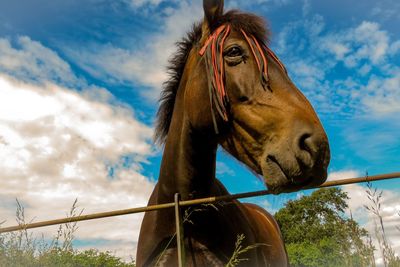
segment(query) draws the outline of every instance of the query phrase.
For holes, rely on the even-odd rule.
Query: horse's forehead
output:
[[[241,39],[245,38],[243,36],[243,34],[241,34],[241,32],[234,29],[232,29],[228,37],[229,38],[234,38]]]
[[[244,45],[246,42],[246,41],[242,33],[234,30],[232,30],[227,37],[226,41],[225,42],[225,46],[231,44],[233,42],[242,42]]]

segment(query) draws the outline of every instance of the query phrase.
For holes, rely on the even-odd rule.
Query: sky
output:
[[[152,141],[154,119],[163,82],[167,79],[166,66],[168,59],[175,50],[175,42],[180,40],[194,23],[203,18],[201,0],[114,0],[68,0],[0,0],[0,170],[0,221],[6,220],[3,226],[15,225],[16,198],[20,201],[29,220],[37,221],[62,217],[67,214],[74,200],[78,198],[78,206],[87,213],[144,206],[157,180],[162,151]],[[270,46],[285,65],[291,78],[312,103],[326,130],[331,148],[329,180],[400,171],[400,2],[396,0],[365,1],[324,0],[277,0],[233,1],[225,0],[226,9],[239,9],[257,14],[265,18],[272,32]],[[92,247],[111,251],[124,258],[134,257],[142,214],[79,223],[75,244],[80,249]],[[222,151],[218,152],[217,175],[232,193],[264,189],[264,185],[246,168]],[[389,238],[396,251],[400,254],[400,233],[395,227],[400,222],[400,181],[393,180],[373,183],[383,192],[383,215]],[[364,227],[373,232],[374,220],[364,207],[368,201],[363,184],[342,187],[350,196],[348,212]],[[311,191],[247,199],[274,213],[289,199],[295,199]],[[57,227],[48,227],[33,231],[50,237],[55,234]]]

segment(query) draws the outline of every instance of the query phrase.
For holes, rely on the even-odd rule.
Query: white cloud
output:
[[[394,42],[390,45],[389,53],[392,55],[396,55],[400,50],[400,40],[398,40]]]
[[[354,80],[353,86],[347,88],[351,93],[349,100],[348,98],[349,105],[360,112],[375,115],[394,114],[400,111],[398,103],[400,99],[400,73],[394,62],[394,55],[397,51],[398,41],[391,41],[388,32],[381,29],[378,23],[365,21],[356,27],[344,30],[335,34],[329,34],[321,38],[323,48],[335,55],[336,60],[343,63],[346,67],[357,71]],[[375,74],[377,69],[383,74],[379,75]],[[368,80],[367,75],[371,76]]]
[[[378,1],[374,2],[375,7],[371,9],[371,15],[376,17],[383,21],[398,21],[396,20],[400,18],[399,12],[400,8],[400,4],[398,1],[394,0],[381,0],[383,1]]]
[[[327,45],[327,49],[328,49],[335,55],[337,59],[342,60],[343,60],[345,55],[349,53],[350,49],[345,45],[340,43],[328,42],[327,41],[326,47]]]
[[[152,152],[149,140],[153,130],[134,119],[130,110],[121,107],[108,105],[85,97],[77,93],[52,84],[40,88],[36,86],[14,81],[1,74],[0,79],[0,168],[2,172],[0,176],[1,188],[0,196],[1,202],[0,209],[1,219],[7,219],[7,226],[14,223],[14,206],[11,201],[17,197],[26,207],[26,216],[40,220],[63,217],[74,199],[78,198],[80,207],[84,208],[87,213],[111,210],[146,205],[149,196],[155,184],[140,174],[141,165]],[[129,217],[114,218],[98,222],[82,223],[77,239],[93,239],[98,238],[130,242],[137,240],[142,214],[133,219]],[[134,163],[127,165],[122,161],[124,156],[134,157]],[[43,228],[35,231],[54,234],[54,228]],[[109,176],[111,166],[115,172]],[[132,256],[134,251],[132,246]]]
[[[396,73],[387,77],[372,76],[366,86],[361,89],[366,91],[366,95],[363,97],[362,102],[367,108],[378,115],[383,115],[387,114],[396,113],[400,114],[400,71]]]
[[[160,4],[160,3],[164,1],[162,0],[131,0],[132,5],[135,7],[141,7],[145,5],[151,5],[156,6]]]
[[[368,21],[364,21],[355,26],[334,31],[328,31],[323,18],[319,15],[315,15],[309,19],[289,23],[278,36],[277,45],[277,52],[282,55],[283,60],[286,64],[293,79],[315,106],[318,112],[327,115],[340,113],[341,115],[350,116],[358,115],[379,116],[395,114],[399,112],[399,104],[400,97],[399,82],[400,72],[395,56],[399,50],[399,40],[392,40],[389,32],[381,28],[379,23]]]
[[[308,15],[310,13],[311,7],[311,1],[309,0],[303,0],[302,11],[302,13],[304,17]]]
[[[345,170],[341,171],[329,172],[327,180],[330,181],[340,180],[343,179],[360,177],[360,175],[358,171],[354,170]]]
[[[272,4],[280,6],[284,5],[288,5],[291,2],[293,1],[290,0],[255,0],[251,2],[251,5],[259,5],[269,3],[274,3]]]
[[[95,77],[106,81],[110,84],[138,84],[148,86],[160,90],[162,82],[166,80],[166,74],[162,67],[164,65],[160,62],[161,60],[152,55],[152,50],[150,49],[146,51],[136,52],[112,46],[112,45],[97,45],[93,45],[87,50],[66,49],[69,56],[77,60],[79,65],[86,71]]]
[[[229,167],[228,165],[221,161],[217,161],[216,166],[216,174],[223,176],[221,175],[235,176],[235,172],[230,168]]]
[[[14,223],[14,210],[13,199],[18,198],[26,207],[26,216],[40,220],[63,217],[74,199],[78,198],[79,204],[88,213],[146,205],[154,183],[141,174],[141,166],[153,152],[148,140],[152,134],[152,130],[134,118],[131,111],[119,106],[113,106],[87,98],[77,93],[52,84],[41,87],[15,81],[1,74],[0,79],[0,168],[2,172],[0,176],[1,188],[0,196],[1,202],[0,209],[1,219],[7,219],[7,226]],[[128,217],[114,218],[100,222],[87,223],[88,227],[82,226],[76,238],[85,239],[103,238],[109,240],[119,240],[130,242],[137,239],[141,218],[140,214],[133,219]],[[135,162],[127,166],[123,160],[124,156],[133,158]],[[54,229],[48,230],[44,228],[36,231],[55,234]],[[110,168],[113,168],[113,173],[110,177]]]
[[[53,51],[40,43],[32,40],[26,36],[20,36],[15,40],[15,44],[14,46],[8,38],[0,38],[0,72],[6,73],[25,81],[38,83],[44,81],[51,81],[69,87],[75,87],[84,85],[84,82],[76,77],[72,71],[70,66]]]
[[[322,48],[335,55],[338,60],[343,61],[346,67],[351,68],[359,66],[363,60],[368,60],[372,65],[377,65],[385,61],[390,46],[389,41],[390,43],[388,32],[380,29],[380,24],[373,22],[365,21],[356,27],[344,30],[340,32],[328,35],[322,38]]]

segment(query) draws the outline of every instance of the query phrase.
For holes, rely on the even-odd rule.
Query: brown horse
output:
[[[178,52],[171,61],[170,78],[165,84],[158,113],[156,140],[165,144],[159,179],[149,201],[149,205],[173,202],[175,192],[179,192],[183,200],[218,195],[229,194],[215,176],[217,146],[221,145],[226,151],[245,164],[255,173],[263,177],[268,188],[276,194],[286,191],[293,191],[321,184],[326,180],[330,155],[327,137],[317,116],[309,102],[290,80],[283,65],[266,45],[267,33],[264,21],[255,15],[231,11],[223,14],[223,0],[203,0],[205,19],[201,24],[197,25],[179,45]],[[237,266],[288,266],[288,259],[279,229],[273,217],[259,206],[234,201],[192,208],[185,212],[190,215],[184,223],[186,266],[224,266],[232,256],[238,235],[245,235],[242,246],[260,244],[238,257],[242,259]],[[170,209],[146,213],[142,223],[137,254],[137,266],[177,266],[174,211]]]

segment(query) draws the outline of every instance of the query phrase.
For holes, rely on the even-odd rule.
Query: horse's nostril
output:
[[[299,159],[299,163],[305,167],[306,168],[312,168],[314,164],[315,159],[316,151],[315,141],[312,134],[308,133],[304,133],[299,136],[297,146],[297,158]]]
[[[307,133],[306,133],[302,135],[301,135],[299,139],[299,146],[300,150],[305,150],[311,153],[310,149],[311,149],[309,145],[310,145],[311,134]]]
[[[296,157],[300,165],[301,165],[306,169],[313,169],[319,166],[318,168],[327,166],[329,162],[329,147],[328,143],[324,134],[318,131],[311,131],[303,131],[303,133],[298,135],[297,142],[295,145]]]

